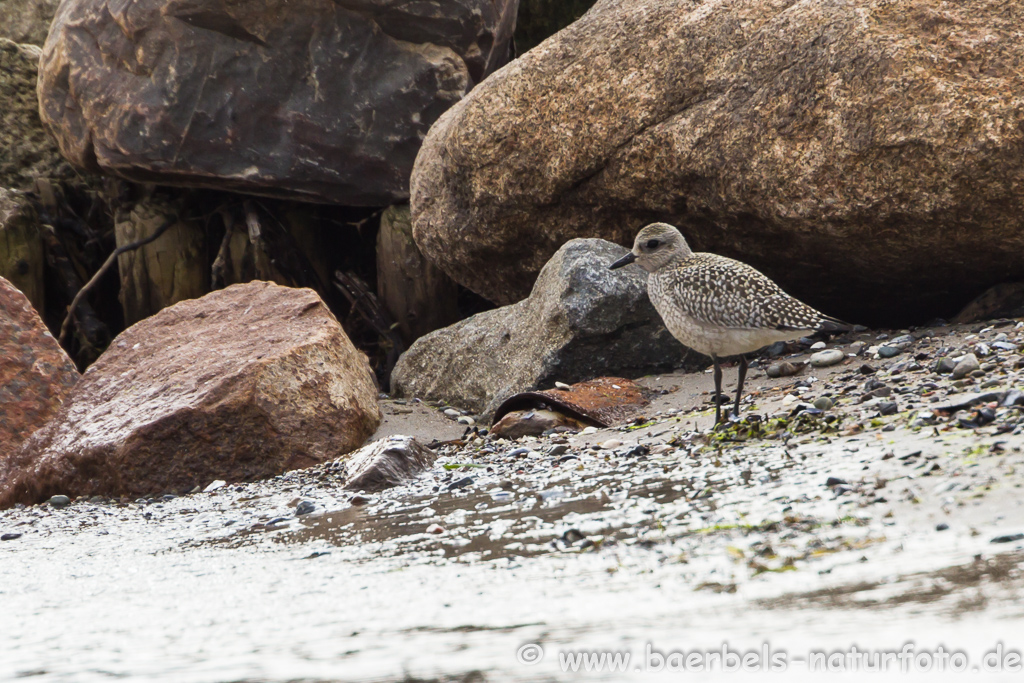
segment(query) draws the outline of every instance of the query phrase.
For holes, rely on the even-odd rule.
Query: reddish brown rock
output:
[[[36,430],[43,426],[58,410],[79,379],[79,374],[74,365],[52,336],[27,298],[7,280],[0,276],[0,466]]]
[[[71,495],[137,496],[187,491],[219,478],[230,482],[255,480],[332,459],[359,447],[381,422],[376,389],[366,357],[355,349],[334,317],[313,291],[254,282],[238,285],[172,306],[126,330],[85,374],[54,420],[30,439],[0,469],[0,509],[16,503],[37,503],[56,493]]]

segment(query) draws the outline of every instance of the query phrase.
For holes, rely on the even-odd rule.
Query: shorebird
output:
[[[654,223],[643,228],[636,237],[632,250],[608,267],[616,269],[635,262],[648,273],[648,295],[669,331],[684,345],[710,357],[714,367],[716,425],[721,423],[722,373],[719,358],[725,356],[739,356],[738,383],[733,413],[738,417],[743,385],[748,367],[746,354],[778,341],[788,341],[820,331],[839,332],[850,329],[846,323],[825,315],[786,293],[768,277],[747,264],[712,253],[693,253],[678,228],[665,223]]]

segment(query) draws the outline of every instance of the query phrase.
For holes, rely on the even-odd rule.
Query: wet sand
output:
[[[337,467],[324,465],[262,482],[227,486],[210,493],[130,503],[76,501],[63,510],[42,506],[0,513],[0,533],[23,534],[0,544],[0,603],[6,616],[0,635],[0,679],[51,681],[325,681],[717,680],[722,672],[651,672],[647,645],[662,654],[703,649],[782,654],[789,668],[772,674],[780,680],[820,680],[800,659],[812,651],[931,649],[964,652],[971,672],[999,642],[1005,652],[1024,648],[1024,439],[1021,409],[983,403],[960,413],[931,413],[975,393],[1005,392],[1022,388],[1019,352],[993,350],[990,341],[1002,333],[1014,344],[1023,332],[1012,323],[933,330],[888,360],[858,355],[835,367],[809,368],[796,377],[768,379],[762,367],[751,371],[747,388],[757,393],[745,410],[762,418],[711,433],[710,374],[674,374],[641,380],[659,394],[637,425],[509,442],[463,436],[466,429],[423,403],[386,401],[380,435],[404,433],[441,444],[436,465],[413,483],[353,500]],[[626,651],[633,655],[625,672],[563,672],[558,652],[584,650]],[[937,357],[975,349],[985,343],[981,375],[959,383],[932,371]],[[871,377],[891,388],[897,412],[880,416],[878,399],[859,402]],[[820,414],[800,408],[828,393],[838,404]],[[1021,672],[981,672],[982,680],[1020,680]],[[545,650],[537,663],[521,662],[535,653],[533,643]],[[313,513],[296,515],[302,501],[313,503]],[[907,679],[898,670],[869,676]],[[954,675],[918,672],[910,680]],[[987,405],[993,419],[975,413]]]

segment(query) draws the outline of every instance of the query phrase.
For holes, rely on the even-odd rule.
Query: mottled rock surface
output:
[[[525,297],[544,262],[570,237],[601,237],[628,245],[642,225],[660,219],[679,226],[696,250],[716,252],[751,263],[809,304],[856,322],[898,316],[950,315],[988,286],[1024,277],[1024,67],[1024,3],[993,0],[938,1],[834,0],[602,0],[579,20],[492,76],[439,120],[424,143],[411,181],[414,235],[423,252],[463,285],[499,304]]]
[[[345,464],[348,477],[345,487],[352,490],[375,491],[406,483],[431,467],[438,455],[411,436],[393,435],[367,445],[347,458]]]
[[[338,457],[360,446],[372,433],[381,419],[372,374],[365,356],[354,348],[331,313],[312,290],[290,289],[262,281],[228,287],[199,299],[181,302],[124,331],[87,371],[57,416],[0,467],[0,508],[19,503],[38,503],[59,492],[74,496],[136,496],[187,491],[219,478],[230,482],[255,480]]]
[[[612,374],[632,377],[685,364],[694,367],[706,364],[706,359],[684,347],[670,335],[646,295],[646,272],[634,266],[611,272],[607,266],[626,252],[624,248],[602,240],[584,239],[569,242],[546,264],[529,298],[518,303],[478,314],[420,338],[398,361],[391,377],[394,395],[444,400],[489,417],[505,399],[521,391],[549,388],[556,380],[569,383]]]
[[[46,132],[40,119],[36,92],[37,68],[40,52],[37,46],[19,44],[0,38],[0,187],[23,190],[31,189],[36,177],[70,177],[74,172],[61,156],[57,146]]]
[[[383,0],[244,0],[230,4],[214,0],[140,0],[129,4],[112,0],[67,0],[58,11],[40,63],[39,96],[42,115],[65,156],[76,166],[143,182],[209,187],[338,204],[379,206],[406,200],[413,159],[429,126],[506,56],[514,18],[515,1],[467,0],[401,4]]]
[[[0,467],[34,431],[40,428],[56,413],[79,379],[79,374],[74,365],[47,329],[40,317],[27,298],[7,280],[0,276]]]
[[[5,38],[18,43],[42,45],[46,39],[50,24],[59,4],[59,0],[0,0],[0,38]]]
[[[0,187],[0,277],[5,278],[27,297],[36,311],[45,311],[45,288],[44,279],[45,257],[39,221],[35,209],[24,193]]]

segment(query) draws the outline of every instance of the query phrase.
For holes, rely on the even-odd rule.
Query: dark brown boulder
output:
[[[238,285],[172,306],[126,330],[84,375],[58,415],[0,467],[0,509],[18,503],[37,503],[57,493],[71,495],[135,496],[187,491],[218,478],[231,482],[255,480],[335,458],[360,446],[374,431],[380,420],[375,384],[365,356],[354,348],[338,323],[313,290],[284,288],[264,281]]]
[[[9,456],[35,431],[44,425],[56,413],[79,379],[79,373],[72,362],[58,344],[26,297],[6,279],[0,277],[0,469]]]
[[[105,172],[141,182],[207,187],[329,203],[378,206],[407,200],[411,166],[423,137],[436,118],[504,59],[514,20],[515,0],[448,0],[426,3],[396,3],[386,0],[143,0],[127,3],[104,0],[66,0],[56,15],[40,64],[39,95],[41,113],[66,158],[80,168]]]
[[[950,314],[990,285],[1024,279],[1024,68],[1024,3],[993,0],[938,1],[726,0],[603,0],[573,24],[488,79],[438,121],[424,143],[411,181],[414,236],[424,254],[466,287],[500,304],[524,298],[543,264],[569,238],[589,236],[630,244],[640,226],[658,219],[678,225],[696,249],[737,257],[767,272],[789,292],[824,310],[857,322],[901,315],[920,319],[938,313]]]

